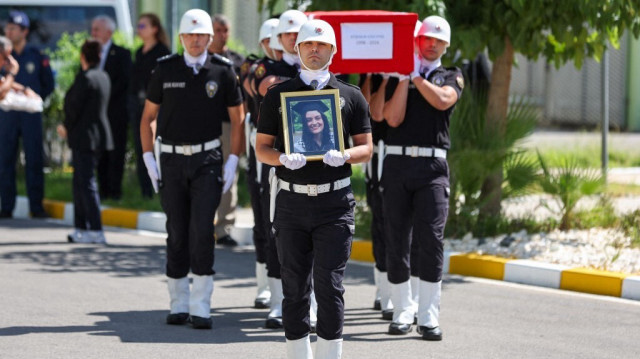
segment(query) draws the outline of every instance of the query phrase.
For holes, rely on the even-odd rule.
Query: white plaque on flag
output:
[[[390,22],[382,23],[341,23],[341,30],[342,50],[341,48],[342,59],[391,59],[393,52],[393,24]]]

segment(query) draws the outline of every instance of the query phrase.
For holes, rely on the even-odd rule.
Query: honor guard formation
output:
[[[334,27],[322,19],[310,19],[301,11],[289,10],[261,25],[258,40],[263,56],[242,57],[225,46],[231,24],[226,17],[191,8],[183,14],[178,27],[183,54],[170,54],[167,38],[156,14],[140,14],[137,30],[143,44],[132,63],[129,51],[112,44],[114,21],[103,15],[92,20],[91,37],[82,47],[82,68],[65,100],[66,121],[57,129],[60,135],[68,138],[74,159],[75,231],[68,236],[71,242],[105,243],[99,212],[100,198],[119,198],[128,123],[124,95],[131,92],[142,193],[149,198],[158,192],[166,219],[166,272],[170,302],[166,323],[210,330],[215,324],[210,315],[214,284],[216,244],[236,245],[228,230],[232,227],[237,165],[243,152],[248,157],[246,175],[254,219],[256,295],[253,299],[254,308],[265,308],[264,328],[284,330],[287,358],[340,358],[342,354],[345,300],[343,282],[355,229],[354,209],[357,204],[351,187],[352,164],[363,164],[367,183],[367,201],[373,215],[371,227],[375,263],[374,278],[377,290],[374,306],[389,323],[389,335],[408,335],[413,329],[423,340],[436,341],[444,338],[439,319],[443,265],[443,236],[449,205],[449,120],[465,85],[461,70],[442,66],[441,59],[451,42],[451,28],[445,19],[431,15],[415,25],[412,72],[361,74],[358,88],[329,70],[338,49]],[[15,204],[15,165],[18,137],[23,136],[27,167],[27,185],[33,216],[42,214],[42,171],[42,119],[40,113],[1,111],[0,146],[12,148],[0,157],[2,216],[10,214]],[[24,42],[30,21],[24,13],[12,12],[5,30],[8,40],[0,37],[1,97],[7,84],[23,84],[44,98],[54,89],[48,59]],[[310,333],[318,335],[315,356],[310,346]]]

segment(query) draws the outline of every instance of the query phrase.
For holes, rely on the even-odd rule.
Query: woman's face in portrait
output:
[[[316,110],[306,112],[305,118],[307,127],[312,134],[321,134],[324,128],[324,123],[320,112]]]

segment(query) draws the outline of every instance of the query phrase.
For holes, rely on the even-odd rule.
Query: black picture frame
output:
[[[343,129],[341,116],[339,91],[335,89],[281,93],[281,101],[285,148],[285,154],[298,153],[304,154],[308,161],[321,160],[326,152],[333,149],[344,153],[344,146]]]

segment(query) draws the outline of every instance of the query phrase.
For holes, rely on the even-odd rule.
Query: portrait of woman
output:
[[[336,148],[334,139],[332,135],[332,130],[331,125],[325,113],[330,110],[322,101],[317,100],[313,101],[303,101],[298,103],[293,106],[293,110],[300,115],[302,126],[302,135],[300,139],[294,142],[294,152],[304,153],[309,152],[315,153],[320,152],[325,152]]]

